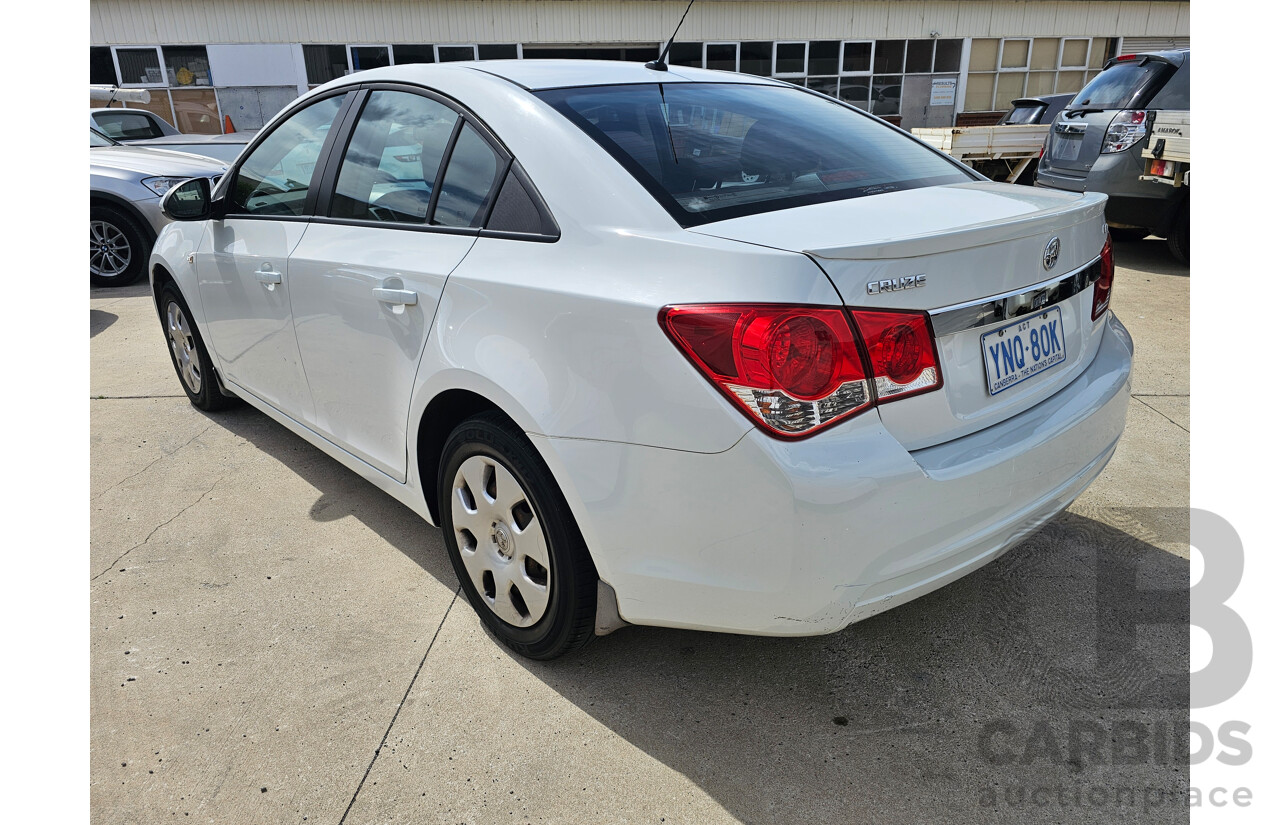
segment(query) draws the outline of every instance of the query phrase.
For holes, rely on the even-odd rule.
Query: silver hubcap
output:
[[[456,474],[451,495],[453,527],[465,569],[486,604],[504,622],[519,627],[530,627],[546,614],[550,592],[550,562],[546,537],[525,492],[510,471],[489,456],[473,456],[463,461]]]
[[[191,392],[196,394],[200,392],[202,384],[199,361],[190,326],[182,310],[176,303],[171,301],[167,306],[166,313],[168,334],[172,353],[180,375],[184,383]]]
[[[131,250],[128,240],[121,230],[114,225],[103,221],[90,221],[90,266],[91,274],[107,277],[119,276],[128,268],[131,260]]]

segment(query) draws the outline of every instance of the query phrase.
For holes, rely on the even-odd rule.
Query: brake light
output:
[[[1118,62],[1122,62],[1131,61],[1137,59],[1138,55],[1136,54],[1125,54],[1123,55],[1119,55],[1114,59]]]
[[[895,312],[854,310],[852,314],[867,349],[874,378],[877,399],[882,403],[937,388],[941,385],[937,354],[927,315],[921,312]]]
[[[1104,137],[1101,149],[1101,153],[1113,153],[1125,151],[1146,136],[1148,125],[1147,111],[1141,110],[1124,110],[1118,112],[1113,118]]]
[[[926,314],[918,312],[854,312],[861,339],[842,308],[731,304],[670,306],[663,309],[658,319],[669,337],[704,376],[753,421],[775,436],[802,437],[870,408],[878,398],[884,402],[941,386],[937,355]],[[866,367],[872,365],[874,380],[868,380]]]
[[[1101,254],[1101,275],[1095,283],[1092,316],[1092,320],[1096,321],[1108,308],[1114,277],[1114,263],[1111,239],[1108,231]]]

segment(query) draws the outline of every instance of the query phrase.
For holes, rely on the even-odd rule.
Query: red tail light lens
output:
[[[709,380],[748,416],[772,434],[801,438],[880,403],[936,389],[942,385],[938,355],[926,312],[853,310],[854,330],[843,308],[736,305],[673,306],[662,309],[659,320],[671,339]],[[874,381],[869,380],[863,364],[871,365]]]
[[[1105,239],[1100,261],[1101,275],[1095,283],[1092,319],[1095,321],[1108,309],[1114,277],[1114,264],[1111,239],[1108,231]]]
[[[875,382],[876,393],[879,401],[884,402],[935,389],[941,385],[941,375],[938,365],[939,361],[927,315],[921,312],[891,312],[854,310],[852,314],[867,349]]]
[[[730,400],[771,433],[784,436],[803,436],[869,407],[873,401],[857,343],[843,309],[765,305],[698,305],[665,307],[660,314],[660,323],[679,348]]]

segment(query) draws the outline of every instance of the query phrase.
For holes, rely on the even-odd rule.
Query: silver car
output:
[[[123,145],[92,129],[90,133],[90,277],[92,286],[118,286],[132,283],[145,273],[147,258],[159,232],[168,222],[159,207],[160,197],[175,184],[193,177],[219,178],[226,170],[226,163],[186,153]]]

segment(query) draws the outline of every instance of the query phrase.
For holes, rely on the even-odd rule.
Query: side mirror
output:
[[[195,221],[208,219],[212,212],[210,179],[202,177],[196,177],[185,181],[170,189],[161,199],[160,206],[164,214],[173,221]]]

